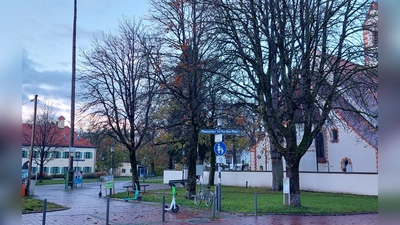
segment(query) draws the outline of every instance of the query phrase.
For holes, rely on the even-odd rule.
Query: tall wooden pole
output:
[[[75,77],[76,69],[76,32],[77,10],[77,0],[74,0],[74,9],[73,30],[73,34],[72,55],[72,71],[71,92],[71,122],[70,126],[71,126],[70,132],[69,145],[70,149],[68,150],[70,151],[69,158],[69,163],[68,170],[71,171],[73,170],[73,156],[71,150],[74,146],[74,133],[75,111],[75,85],[76,75]],[[70,185],[72,189],[73,187],[73,182],[72,184],[73,177],[71,174],[67,177]]]
[[[27,192],[26,192],[28,196],[30,195],[30,191],[29,189],[31,181],[31,173],[32,165],[33,153],[35,134],[36,121],[37,107],[37,99],[38,95],[35,95],[34,104],[34,115],[32,129],[31,142],[29,156],[28,173],[27,183],[27,187],[26,188]]]

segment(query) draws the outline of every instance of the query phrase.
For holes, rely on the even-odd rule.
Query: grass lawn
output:
[[[22,197],[22,213],[42,212],[43,212],[44,205],[44,201],[42,200],[36,199],[29,196],[24,196],[26,197]],[[51,211],[63,209],[67,208],[65,207],[54,203],[48,202],[46,204],[46,212]]]
[[[364,196],[348,194],[325,193],[313,192],[301,192],[301,198],[302,206],[298,208],[296,207],[285,207],[283,204],[283,196],[282,192],[273,192],[265,188],[252,188],[226,186],[222,186],[222,190],[221,211],[255,214],[254,203],[254,193],[257,192],[257,215],[268,214],[304,214],[323,215],[365,213],[378,213],[378,196]],[[150,190],[142,194],[142,201],[162,203],[162,197],[159,195],[157,200],[152,192],[166,192],[165,199],[165,203],[169,204],[171,200],[171,192],[167,190]],[[178,205],[183,205],[198,208],[207,209],[211,210],[211,207],[207,207],[203,202],[197,207],[192,200],[185,199],[185,188],[177,188],[177,192],[176,201]],[[126,192],[116,193],[115,198],[125,198]],[[214,192],[214,186],[210,189]]]

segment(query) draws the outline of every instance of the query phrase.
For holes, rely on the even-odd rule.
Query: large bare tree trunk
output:
[[[301,206],[300,195],[300,185],[299,180],[300,182],[299,175],[299,159],[295,157],[285,157],[286,163],[286,176],[290,178],[290,205],[298,207]]]
[[[276,147],[273,143],[274,142],[270,142],[271,155],[272,169],[273,176],[272,177],[272,190],[277,191],[279,191],[283,189],[283,166],[282,157],[281,153],[279,153]]]
[[[196,168],[197,148],[196,148],[198,141],[198,130],[194,125],[191,131],[191,137],[189,141],[189,150],[187,153],[188,174],[187,181],[186,193],[185,197],[188,199],[192,198],[193,194],[194,196],[196,192]]]
[[[138,173],[137,168],[136,155],[136,151],[135,151],[131,149],[130,148],[129,153],[131,166],[132,176],[132,185],[134,189],[134,185],[136,182],[138,190],[140,190],[140,186]]]

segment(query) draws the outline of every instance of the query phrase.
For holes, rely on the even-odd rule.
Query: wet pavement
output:
[[[211,210],[205,210],[195,209],[181,205],[179,213],[166,212],[164,218],[165,224],[181,225],[186,224],[211,224],[232,225],[236,224],[245,225],[267,224],[276,225],[302,225],[306,224],[325,225],[373,225],[378,224],[378,214],[370,214],[339,216],[301,216],[279,215],[265,215],[261,216],[247,215],[239,213],[216,212],[214,219]],[[85,183],[82,188],[78,188],[65,190],[63,185],[57,185],[35,186],[35,197],[59,204],[67,207],[70,209],[46,213],[45,224],[66,225],[91,225],[95,224],[102,225],[106,224],[107,204],[107,198],[104,197],[104,190],[102,199],[98,197],[99,189],[99,183]],[[109,224],[116,225],[159,224],[163,224],[162,219],[162,205],[158,203],[154,203],[135,201],[130,201],[126,202],[119,199],[109,199]],[[22,225],[43,225],[43,213],[22,214]],[[154,190],[165,189],[169,191],[168,185],[162,184],[150,184],[145,190]],[[115,188],[116,192],[121,192],[125,190],[123,187],[128,181],[115,182]]]

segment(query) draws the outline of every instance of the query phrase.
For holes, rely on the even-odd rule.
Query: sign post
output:
[[[200,134],[214,134],[215,136],[215,140],[216,144],[214,146],[214,151],[216,154],[216,162],[218,166],[218,186],[216,196],[217,194],[217,211],[221,212],[221,164],[225,164],[226,162],[225,154],[227,149],[225,144],[223,141],[223,135],[230,135],[234,134],[236,135],[240,134],[240,130],[236,129],[200,129]],[[218,121],[218,127],[221,127],[222,123],[222,122],[219,118]]]
[[[218,198],[217,211],[220,212],[221,212],[221,164],[220,162],[216,162],[218,163],[218,194],[217,192]],[[214,150],[217,156],[217,157],[221,157],[221,156],[225,155],[226,151],[226,146],[224,142],[217,142],[214,146]]]

